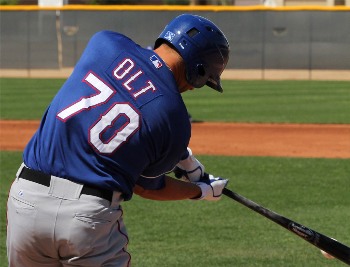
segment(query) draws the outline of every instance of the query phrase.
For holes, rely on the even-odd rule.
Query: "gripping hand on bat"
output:
[[[226,186],[228,182],[228,180],[220,177],[214,177],[213,175],[205,173],[203,177],[197,182],[193,182],[200,187],[202,191],[202,196],[197,200],[203,200],[216,201],[220,200],[222,193],[223,195],[223,190]]]

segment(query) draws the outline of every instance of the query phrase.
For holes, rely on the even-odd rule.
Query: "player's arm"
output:
[[[201,188],[195,184],[186,182],[166,176],[164,178],[164,185],[162,188],[154,190],[148,189],[144,189],[141,185],[136,185],[134,189],[134,193],[142,197],[147,199],[158,200],[178,200],[191,199],[200,198],[202,194]]]
[[[201,180],[197,182],[187,182],[180,180],[175,179],[171,177],[167,176],[164,177],[164,185],[157,189],[146,189],[139,185],[135,186],[134,192],[144,198],[155,200],[182,200],[186,199],[201,200],[217,201],[221,198],[222,192],[228,182],[228,179],[223,179],[219,177],[215,177],[211,175],[205,174]]]

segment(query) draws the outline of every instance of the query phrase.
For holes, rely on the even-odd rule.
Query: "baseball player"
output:
[[[39,128],[25,148],[23,155],[23,162],[18,171],[9,193],[8,206],[7,245],[9,266],[23,267],[92,266],[131,266],[131,256],[127,251],[128,237],[123,221],[122,201],[129,201],[134,193],[148,199],[159,200],[181,200],[186,199],[215,201],[219,199],[228,181],[212,175],[204,179],[204,167],[193,155],[188,147],[191,131],[187,110],[181,96],[183,92],[206,85],[221,92],[220,75],[226,66],[229,56],[229,45],[227,39],[214,23],[200,16],[186,14],[177,17],[169,23],[156,41],[154,50],[144,49],[124,35],[109,31],[98,32],[91,39],[71,75],[58,92],[44,114]],[[169,177],[165,174],[173,170],[175,166],[186,172],[187,182]]]

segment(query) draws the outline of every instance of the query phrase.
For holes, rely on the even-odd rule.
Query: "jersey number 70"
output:
[[[89,128],[89,142],[99,153],[108,154],[112,153],[138,130],[140,122],[140,115],[133,109],[129,103],[123,103],[115,102],[109,108],[106,113],[102,114],[98,120]],[[85,78],[84,81],[97,92],[97,93],[90,96],[81,98],[78,102],[72,104],[61,111],[57,114],[57,118],[64,122],[83,111],[102,105],[108,102],[109,100],[116,92],[98,77],[94,74],[90,72]],[[114,135],[106,141],[102,141],[101,138],[102,134],[118,120],[122,116],[126,117],[127,122],[114,133]]]

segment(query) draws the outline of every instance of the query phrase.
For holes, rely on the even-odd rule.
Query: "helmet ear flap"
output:
[[[199,76],[205,76],[206,72],[204,67],[203,64],[197,64],[197,72]]]
[[[194,86],[195,88],[199,88],[203,87],[206,83],[208,78],[207,75],[205,68],[205,66],[201,63],[194,63],[190,65],[192,66],[186,66],[192,69],[192,71],[186,71],[187,77],[186,77],[188,82]]]

